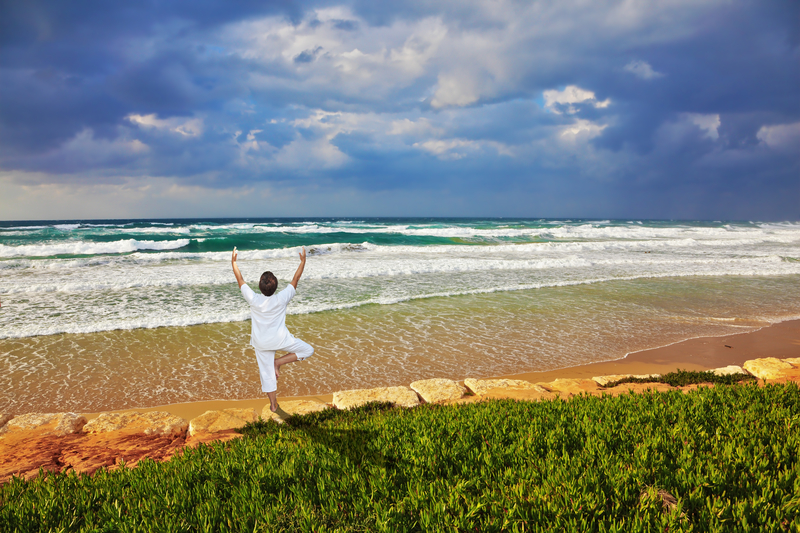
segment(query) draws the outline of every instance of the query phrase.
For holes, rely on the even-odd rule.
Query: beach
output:
[[[772,357],[780,359],[800,357],[800,320],[793,320],[765,327],[751,332],[715,337],[703,337],[682,341],[666,346],[644,350],[631,354],[620,360],[596,363],[544,372],[529,372],[503,375],[471,376],[482,379],[502,378],[523,380],[535,383],[552,381],[556,379],[590,379],[596,376],[627,374],[641,375],[648,374],[663,374],[679,370],[693,370],[702,371],[734,365],[740,366],[747,360]],[[136,409],[124,409],[141,412],[165,411],[189,420],[209,411],[228,409],[255,409],[259,414],[268,403],[266,395],[262,397],[234,400],[215,400],[172,404]],[[333,397],[332,393],[292,397],[281,397],[281,401],[310,400],[331,404]],[[96,418],[100,413],[82,413],[89,420]],[[395,383],[391,385],[408,385],[408,383]],[[426,378],[442,377],[431,375]]]
[[[97,412],[221,401],[249,401],[262,396],[249,335],[248,309],[230,271],[230,249],[240,248],[239,264],[251,288],[263,269],[274,270],[283,288],[296,268],[298,246],[307,246],[309,262],[286,321],[290,331],[317,349],[311,360],[287,366],[279,384],[278,397],[327,397],[336,391],[398,385],[432,377],[454,379],[529,374],[540,380],[624,365],[661,366],[660,355],[689,339],[779,330],[800,317],[800,224],[557,220],[328,219],[324,220],[102,221],[59,223],[5,223],[0,230],[0,365],[0,412]],[[726,366],[676,355],[667,358],[682,368]],[[736,347],[720,359],[739,360]]]

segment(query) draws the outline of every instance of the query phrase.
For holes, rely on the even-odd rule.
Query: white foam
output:
[[[13,230],[23,230],[42,229],[50,227],[48,226],[35,225],[33,226],[18,226],[0,227],[0,231]]]
[[[533,225],[514,222],[490,227],[474,227],[469,225],[441,223],[427,224],[381,223],[365,223],[353,221],[282,223],[241,223],[219,224],[198,223],[185,226],[171,226],[166,223],[151,223],[150,227],[139,228],[129,227],[132,223],[117,225],[101,225],[111,232],[130,233],[176,233],[202,236],[247,233],[320,234],[345,233],[350,234],[391,234],[424,237],[496,239],[510,238],[590,241],[613,240],[703,239],[714,240],[751,239],[755,242],[770,240],[793,242],[800,241],[800,223],[727,224],[718,226],[700,226],[688,224],[660,225],[645,225],[640,221],[621,224],[605,220],[573,224],[568,221],[542,221]],[[60,229],[76,229],[79,224],[57,225]]]
[[[191,232],[190,228],[186,227],[175,227],[165,226],[163,227],[135,228],[129,227],[116,230],[121,233],[152,234],[190,234]]]
[[[92,320],[69,321],[65,322],[35,320],[26,322],[17,328],[5,328],[0,334],[0,338],[14,338],[65,333],[91,333],[103,331],[174,326],[186,326],[210,323],[235,322],[247,320],[250,315],[236,290],[235,295],[227,305],[205,306],[190,306],[190,300],[180,300],[163,306],[155,312],[142,315],[141,311],[148,308],[136,308],[134,312],[121,316],[95,315]],[[394,305],[399,303],[419,300],[516,291],[587,285],[610,282],[676,277],[674,274],[643,276],[610,276],[590,279],[508,284],[486,287],[427,292],[407,295],[383,295],[352,302],[327,302],[322,299],[293,301],[288,314],[304,314],[357,308],[367,305]],[[696,277],[697,273],[686,272],[677,277]],[[708,272],[699,276],[719,276],[720,272]],[[786,320],[800,317],[793,314],[782,317]]]
[[[75,241],[63,242],[52,244],[9,246],[0,244],[0,257],[42,257],[58,255],[83,255],[128,253],[140,250],[166,250],[180,248],[189,245],[190,239],[183,239],[168,241],[156,241],[129,239],[111,242],[97,242]]]
[[[408,300],[624,280],[694,276],[800,276],[800,223],[732,224],[709,226],[686,224],[625,224],[589,221],[551,223],[542,221],[526,228],[513,221],[491,224],[370,224],[335,222],[195,224],[143,228],[121,227],[87,228],[40,244],[0,245],[0,288],[4,312],[0,314],[0,335],[15,336],[61,332],[82,332],[241,320],[241,302],[230,267],[231,252],[188,252],[179,250],[192,242],[252,232],[340,233],[361,234],[365,240],[376,233],[432,235],[485,239],[539,235],[544,241],[513,243],[486,240],[480,245],[385,245],[334,242],[307,247],[309,258],[303,279],[303,290],[292,305],[292,313],[303,313],[350,308],[368,304],[389,305]],[[254,281],[263,270],[270,269],[284,282],[290,280],[297,266],[298,247],[239,251],[239,264],[246,279]],[[162,235],[176,234],[176,238],[164,241],[124,239],[98,243],[85,239],[151,232]]]

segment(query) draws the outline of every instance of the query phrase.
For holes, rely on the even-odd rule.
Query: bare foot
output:
[[[280,373],[279,370],[280,366],[276,364],[277,365],[274,365],[276,379],[280,377]]]
[[[273,405],[271,403],[270,407],[271,411],[276,413],[279,408],[279,407],[277,403]]]

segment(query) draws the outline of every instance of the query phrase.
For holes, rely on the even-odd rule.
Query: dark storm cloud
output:
[[[4,2],[0,14],[0,82],[4,87],[0,102],[0,144],[9,149],[38,153],[64,141],[87,127],[100,130],[117,125],[133,110],[174,114],[189,113],[208,103],[210,91],[219,79],[225,79],[225,72],[206,72],[198,51],[182,40],[188,35],[246,17],[281,14],[291,19],[299,17],[303,11],[292,1],[198,2],[141,2],[124,5],[112,2],[94,1],[66,2],[33,0]],[[137,51],[136,47],[159,35],[163,38],[159,49]],[[140,61],[138,56],[154,55],[150,60]]]
[[[567,210],[570,216],[702,217],[704,204],[712,217],[797,218],[800,126],[800,3],[784,1],[614,2],[575,6],[568,2],[405,1],[401,2],[148,2],[126,5],[110,2],[5,2],[0,12],[0,171],[44,172],[54,181],[85,180],[112,182],[122,176],[169,176],[206,187],[225,188],[263,181],[306,186],[335,183],[365,191],[417,189],[446,197],[456,191],[479,207],[490,195],[508,194],[519,213],[528,206]]]

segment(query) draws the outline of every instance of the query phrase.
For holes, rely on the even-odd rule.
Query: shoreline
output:
[[[698,337],[681,341],[664,346],[633,352],[618,360],[591,363],[544,372],[527,372],[480,377],[480,379],[504,378],[525,380],[534,383],[551,381],[558,378],[589,379],[595,376],[619,374],[662,374],[680,369],[687,370],[706,370],[733,365],[741,366],[746,360],[769,357],[783,358],[800,357],[800,319],[793,319],[765,326],[757,330],[714,337]],[[211,410],[255,408],[258,413],[269,401],[266,396],[256,398],[233,400],[212,400],[161,405],[144,408],[130,408],[103,412],[144,412],[165,411],[189,420]],[[279,397],[279,401],[302,400],[314,400],[325,403],[331,403],[334,396],[332,392],[327,394]],[[98,413],[80,413],[89,420],[98,417]]]

